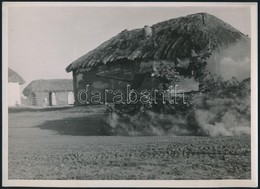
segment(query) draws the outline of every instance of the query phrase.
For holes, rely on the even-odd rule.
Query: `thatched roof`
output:
[[[32,92],[54,92],[69,91],[73,91],[73,81],[70,79],[54,79],[46,80],[40,79],[42,80],[37,80],[33,81],[27,86],[24,88],[23,93],[26,97],[27,96]]]
[[[8,82],[17,82],[21,85],[25,83],[24,79],[18,74],[14,71],[12,69],[8,68]]]
[[[82,56],[70,64],[66,69],[67,73],[73,70],[80,70],[82,71],[87,70],[91,67],[112,62],[116,62],[121,60],[136,61],[161,60],[173,60],[176,58],[185,58],[190,57],[191,50],[195,50],[196,52],[203,51],[209,48],[213,50],[221,48],[241,39],[251,40],[235,28],[214,16],[206,13],[198,13],[182,17],[181,17],[158,23],[151,26],[152,32],[152,37],[145,37],[144,32],[144,28],[135,29],[130,31],[125,30],[102,44],[95,49]]]

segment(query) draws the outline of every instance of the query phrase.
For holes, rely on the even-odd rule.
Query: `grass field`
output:
[[[57,109],[45,111],[41,110],[37,110],[9,112],[9,136],[8,173],[9,179],[78,179],[82,180],[117,179],[210,179],[250,179],[251,171],[250,158],[250,136],[230,137],[216,137],[212,138],[208,137],[185,136],[153,136],[137,137],[107,136],[102,124],[101,120],[104,115],[102,107],[88,107],[84,108],[73,108]]]

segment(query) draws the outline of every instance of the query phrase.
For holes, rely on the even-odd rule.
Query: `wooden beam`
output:
[[[131,82],[133,81],[133,77],[132,79],[125,79],[120,77],[112,76],[108,76],[96,74],[97,77],[101,77],[106,78],[117,80]]]

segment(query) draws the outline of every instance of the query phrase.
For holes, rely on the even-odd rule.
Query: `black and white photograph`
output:
[[[68,186],[86,187],[93,186],[112,187],[116,186],[199,187],[211,186],[228,187],[253,187],[258,185],[257,158],[258,149],[257,120],[257,69],[258,63],[257,42],[257,3],[220,3],[126,2],[93,2],[89,3],[41,2],[3,2],[2,7],[2,45],[3,49],[2,66],[2,174],[3,186]]]

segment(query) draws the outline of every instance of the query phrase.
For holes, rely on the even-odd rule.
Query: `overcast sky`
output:
[[[72,78],[72,74],[65,71],[66,66],[76,59],[125,29],[131,29],[143,27],[145,25],[151,25],[165,20],[200,12],[207,12],[220,18],[245,34],[250,35],[250,11],[249,7],[230,7],[226,6],[222,7],[141,7],[62,7],[25,7],[10,7],[8,10],[8,65],[22,76],[26,82],[23,87],[33,80],[38,79]]]

